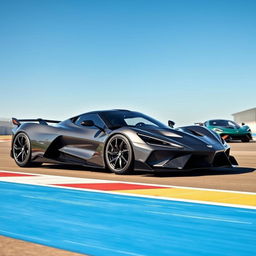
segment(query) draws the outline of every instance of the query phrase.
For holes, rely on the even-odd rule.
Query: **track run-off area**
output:
[[[166,174],[162,175],[142,174],[119,176],[103,171],[90,170],[52,165],[45,165],[40,168],[18,168],[9,156],[10,143],[3,139],[0,145],[0,200],[1,204],[0,219],[0,235],[45,246],[88,255],[189,255],[254,255],[256,250],[256,189],[253,185],[255,181],[255,143],[239,144],[238,150],[233,153],[244,166],[233,170],[216,170],[216,174],[212,170],[203,174],[199,172],[181,175],[175,174]],[[0,248],[4,248],[3,255],[47,255],[41,247],[36,254],[17,251],[13,254],[4,254],[6,250],[0,240]]]
[[[89,255],[228,255],[253,255],[256,249],[256,193],[209,190],[190,188],[182,188],[121,182],[45,175],[0,171],[0,191],[1,205],[0,220],[0,234],[6,236]],[[198,201],[198,194],[205,194],[205,199],[210,198],[212,200]],[[197,193],[191,198],[193,191]],[[174,190],[173,196],[170,191]],[[190,195],[188,200],[186,195]]]

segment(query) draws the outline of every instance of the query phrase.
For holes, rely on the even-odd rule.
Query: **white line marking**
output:
[[[22,176],[12,177],[14,176],[8,177],[0,177],[0,180],[3,181],[28,184],[74,184],[87,183],[85,184],[96,183],[116,183],[111,181],[108,182],[104,180],[99,180],[96,182],[92,179],[87,179],[75,178],[60,176],[45,176],[39,175],[37,176]]]

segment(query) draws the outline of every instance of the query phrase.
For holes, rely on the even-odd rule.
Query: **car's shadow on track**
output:
[[[231,168],[218,168],[198,169],[188,170],[165,172],[159,172],[147,174],[147,176],[162,177],[187,177],[200,176],[219,175],[231,175],[248,173],[252,172],[256,170],[256,168],[240,167],[235,167]]]
[[[129,174],[129,176],[133,176],[137,175],[147,177],[182,177],[204,176],[215,175],[229,175],[249,173],[255,171],[256,169],[256,168],[240,167],[235,167],[231,168],[213,168],[201,169],[185,170],[181,170],[163,171],[153,172],[137,171],[133,171],[133,172]],[[40,168],[48,169],[63,170],[69,170],[81,172],[88,172],[99,173],[112,174],[109,170],[105,169],[94,168],[75,165],[63,164],[46,164],[48,165],[44,165]]]

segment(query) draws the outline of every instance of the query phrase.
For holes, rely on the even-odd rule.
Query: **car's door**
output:
[[[88,113],[90,114],[85,114],[78,117],[73,124],[73,135],[70,141],[61,151],[72,156],[85,161],[87,165],[96,166],[104,166],[104,158],[103,151],[104,143],[106,139],[107,135],[102,129],[106,128],[105,124],[99,116],[98,114],[94,113]],[[82,123],[89,120],[94,122],[95,126],[84,126]]]

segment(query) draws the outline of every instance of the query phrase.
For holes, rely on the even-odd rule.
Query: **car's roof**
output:
[[[109,110],[102,110],[92,111],[80,114],[80,115],[89,114],[98,114],[108,112],[134,112],[129,110],[123,109],[111,109]]]
[[[79,117],[86,114],[99,114],[109,112],[133,112],[133,111],[122,109],[112,109],[108,110],[99,110],[93,111],[82,113],[68,119],[69,120],[75,120]]]
[[[234,121],[226,119],[212,119],[210,120],[206,120],[209,121],[230,121],[234,122]]]

